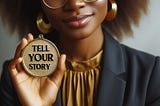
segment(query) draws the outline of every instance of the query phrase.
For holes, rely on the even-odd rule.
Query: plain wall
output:
[[[160,0],[151,0],[150,6],[149,7],[149,11],[147,16],[143,16],[139,27],[133,27],[134,33],[134,37],[128,38],[126,38],[121,42],[133,48],[147,52],[155,55],[159,55],[160,57],[160,11],[159,13]],[[3,64],[5,60],[11,59],[14,55],[14,54],[16,47],[20,41],[20,40],[17,35],[17,33],[12,33],[12,34],[8,32],[4,26],[3,27],[1,20],[0,23],[0,73],[2,69],[2,64]]]
[[[134,37],[129,38],[125,38],[122,43],[123,43],[139,50],[140,50],[156,55],[160,56],[160,11],[159,13],[160,7],[160,0],[150,0],[150,2],[149,11],[147,16],[143,16],[141,20],[140,26],[138,27],[133,27],[134,35]]]

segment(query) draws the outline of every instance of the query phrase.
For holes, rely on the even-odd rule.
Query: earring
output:
[[[51,30],[51,24],[50,23],[46,23],[43,19],[43,13],[41,11],[38,15],[36,23],[37,23],[37,27],[41,33],[42,32],[44,34],[46,34],[50,32],[51,32],[52,28]]]
[[[109,1],[111,4],[111,10],[107,13],[106,18],[107,21],[111,21],[112,20],[116,17],[117,13],[117,2],[116,4],[115,0],[109,0]]]

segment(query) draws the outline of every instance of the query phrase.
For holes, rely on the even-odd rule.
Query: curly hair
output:
[[[14,31],[17,29],[21,37],[28,31],[34,34],[38,33],[38,30],[36,26],[36,19],[39,12],[43,10],[41,10],[41,5],[39,0],[0,0],[0,14],[2,21],[4,24],[4,25],[8,24],[10,31]],[[149,0],[117,0],[118,10],[117,16],[114,20],[110,21],[105,21],[104,24],[105,25],[108,32],[119,39],[123,38],[123,35],[128,35],[132,36],[132,24],[137,25],[139,24],[142,13],[147,13],[148,6],[149,2]],[[127,34],[122,34],[125,33]]]

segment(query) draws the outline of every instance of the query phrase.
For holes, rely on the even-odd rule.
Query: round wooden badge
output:
[[[59,52],[56,46],[50,41],[44,38],[43,39],[43,35],[39,35],[39,37],[33,40],[28,44],[27,45],[23,50],[22,53],[22,59],[23,57],[22,63],[25,70],[30,74],[34,76],[39,76],[39,77],[43,76],[47,76],[52,74],[56,69],[58,64]]]

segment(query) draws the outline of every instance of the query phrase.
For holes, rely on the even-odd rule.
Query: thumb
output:
[[[65,73],[66,67],[65,63],[66,59],[66,55],[62,54],[59,59],[57,70],[56,70],[51,78],[50,77],[51,81],[53,81],[56,85],[59,90],[59,88],[60,86],[64,75]]]

